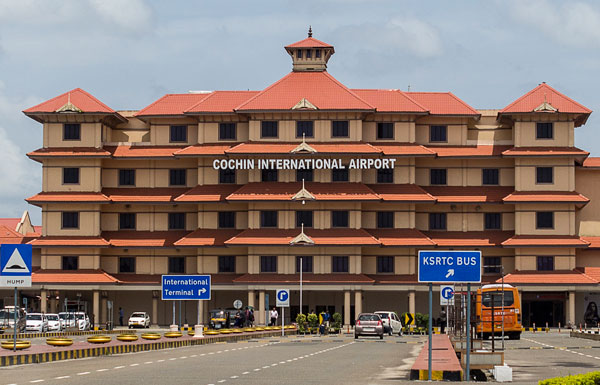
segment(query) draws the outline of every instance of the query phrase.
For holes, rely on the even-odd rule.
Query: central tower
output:
[[[288,53],[292,58],[294,72],[319,72],[326,71],[329,58],[334,54],[334,47],[312,37],[312,30],[309,26],[308,36],[307,38],[287,46],[285,48]]]

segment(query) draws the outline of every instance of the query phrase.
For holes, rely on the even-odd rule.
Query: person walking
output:
[[[270,313],[270,326],[276,326],[278,317],[278,313],[275,307],[274,306]]]
[[[123,310],[120,306],[119,309],[119,320],[120,326],[123,326],[124,311]]]
[[[442,311],[441,309],[439,320],[441,321],[439,322],[440,330],[441,334],[444,334],[447,320],[447,317],[444,306],[443,308],[442,306]]]

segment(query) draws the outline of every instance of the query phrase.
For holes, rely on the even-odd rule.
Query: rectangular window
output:
[[[554,257],[552,256],[538,256],[537,259],[537,270],[540,271],[553,271],[554,269]]]
[[[264,182],[274,182],[278,181],[278,170],[276,169],[262,169],[261,172],[261,181]]]
[[[79,227],[79,212],[62,212],[62,228],[65,229],[78,229]]]
[[[169,257],[168,260],[168,270],[169,274],[185,274],[185,257]]]
[[[445,169],[430,169],[430,184],[433,185],[446,185],[447,183],[447,170]]]
[[[446,213],[430,213],[429,216],[429,230],[446,230]]]
[[[270,211],[260,211],[260,219],[261,227],[277,227],[278,219],[278,211],[272,210],[268,210]]]
[[[313,180],[313,176],[314,172],[313,169],[298,169],[296,172],[296,181],[300,182],[303,180],[306,182],[312,182]]]
[[[333,256],[332,259],[332,272],[335,273],[348,273],[349,271],[349,257],[347,256]]]
[[[302,259],[302,272],[305,273],[312,273],[313,271],[313,256],[296,256],[296,273],[300,273],[300,259]]]
[[[377,256],[377,273],[393,273],[394,271],[394,257],[392,256]]]
[[[300,228],[303,223],[304,227],[310,228],[313,227],[313,211],[304,210],[302,211],[296,211],[296,227]]]
[[[170,185],[173,186],[185,186],[186,184],[186,169],[170,169],[169,172],[169,177]]]
[[[62,270],[78,270],[78,256],[63,256],[62,259]]]
[[[377,123],[377,139],[393,139],[394,137],[394,124],[392,123]]]
[[[120,213],[119,216],[119,229],[122,230],[135,230],[136,226],[136,214],[134,213]]]
[[[278,136],[278,122],[276,121],[261,121],[261,137],[264,138],[277,138]],[[300,52],[300,50],[297,51]]]
[[[277,271],[277,256],[261,256],[260,261],[260,269],[261,273],[276,273]]]
[[[536,139],[553,139],[553,123],[551,122],[546,122],[542,123],[536,123]]]
[[[183,125],[174,125],[170,126],[170,142],[187,142],[187,126]]]
[[[553,167],[536,167],[536,183],[539,184],[552,184],[553,182]]]
[[[236,138],[236,123],[220,123],[219,126],[219,140],[235,140]]]
[[[434,125],[430,126],[430,142],[447,142],[447,126],[443,125]]]
[[[331,211],[332,221],[332,227],[348,227],[349,225],[349,213],[348,211],[344,211],[334,210],[336,211]]]
[[[312,50],[308,49],[310,50],[306,50],[306,57],[307,59],[312,58]]]
[[[235,263],[236,261],[236,257],[234,256],[219,256],[218,259],[218,272],[221,273],[235,273],[236,269]]]
[[[235,184],[236,182],[236,173],[235,169],[219,169],[219,183],[222,184]]]
[[[382,212],[377,212],[377,227],[380,228],[394,228],[394,212],[392,211],[380,211]]]
[[[119,273],[135,273],[135,257],[120,257],[119,260]]]
[[[79,184],[80,176],[80,169],[78,168],[63,168],[63,184]]]
[[[302,51],[303,50],[299,49],[295,52],[297,53],[297,58],[302,58]]]
[[[335,182],[348,182],[349,180],[349,171],[346,167],[345,169],[332,169],[332,181]]]
[[[80,140],[81,136],[81,125],[79,124],[67,123],[63,125],[63,140]]]
[[[484,217],[485,230],[500,230],[501,228],[501,213],[486,213],[485,212]]]
[[[394,169],[390,168],[386,168],[388,169],[377,169],[377,183],[393,183],[394,181]]]
[[[315,57],[317,58],[321,58],[321,51],[322,50],[318,49],[316,50],[315,51]]]
[[[236,212],[232,211],[225,211],[223,212],[219,212],[218,215],[218,227],[221,228],[235,228],[235,220]]]
[[[314,137],[314,122],[312,121],[297,121],[296,124],[296,136],[297,138],[308,137]]]
[[[185,230],[186,224],[186,214],[184,213],[169,213],[168,216],[168,229],[171,230]]]
[[[536,228],[539,229],[553,229],[554,227],[554,214],[553,212],[549,212],[543,211],[545,212],[536,212]]]
[[[499,185],[499,169],[482,169],[482,184],[485,185]]]
[[[133,169],[122,169],[120,170],[119,171],[119,185],[122,186],[135,186],[135,170]]]
[[[484,257],[484,274],[500,274],[501,272],[501,257]]]
[[[332,121],[332,137],[336,138],[337,137],[345,137],[343,138],[349,137],[349,122],[347,121]]]

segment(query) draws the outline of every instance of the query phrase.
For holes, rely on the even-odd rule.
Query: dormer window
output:
[[[312,50],[306,50],[306,58],[308,59],[312,58]]]

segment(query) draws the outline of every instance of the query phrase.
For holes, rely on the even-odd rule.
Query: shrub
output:
[[[428,314],[415,313],[415,323],[417,327],[419,327],[428,328],[429,316]]]
[[[307,319],[305,315],[300,313],[301,314],[298,314],[296,318],[296,322],[298,325],[298,331],[301,333],[306,333],[307,331]]]
[[[553,378],[539,381],[539,385],[600,385],[600,372],[596,371],[598,372],[593,372],[571,376]]]
[[[339,313],[337,312],[333,314],[332,319],[333,317],[333,322],[332,327],[338,329],[340,329],[342,325],[342,315]]]
[[[317,315],[312,313],[307,316],[308,325],[312,328],[317,328],[319,325],[319,320]]]

